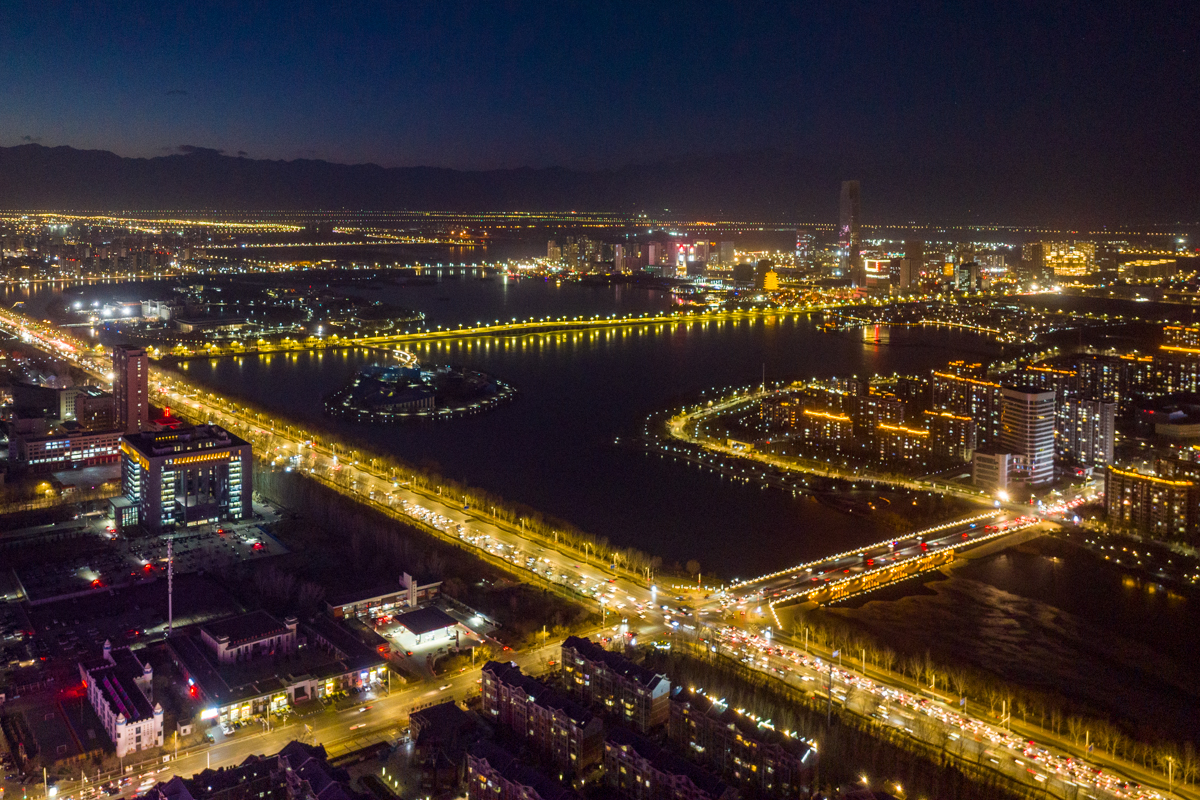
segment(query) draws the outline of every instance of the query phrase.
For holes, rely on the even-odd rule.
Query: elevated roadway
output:
[[[805,314],[822,309],[822,304],[795,308],[728,311],[678,311],[663,313],[647,313],[629,316],[554,317],[470,325],[462,324],[453,328],[438,328],[408,333],[363,337],[313,336],[301,339],[285,338],[278,340],[233,341],[190,346],[181,344],[168,349],[148,348],[157,359],[179,361],[198,358],[218,358],[286,352],[297,352],[349,348],[388,348],[425,341],[439,341],[486,336],[514,336],[542,333],[553,333],[605,328],[701,322],[760,319],[788,315]]]

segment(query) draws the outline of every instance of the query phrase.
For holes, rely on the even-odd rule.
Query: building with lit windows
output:
[[[1116,403],[1108,401],[1070,397],[1063,401],[1058,410],[1057,431],[1058,448],[1064,457],[1085,466],[1103,466],[1113,463],[1115,440],[1115,425]]]
[[[104,641],[102,657],[79,664],[80,675],[87,692],[88,699],[113,743],[118,757],[123,758],[133,752],[155,749],[163,745],[163,710],[160,704],[152,702],[153,671],[149,663],[143,664],[128,646],[113,648],[109,641]]]
[[[562,672],[567,690],[580,701],[610,716],[616,717],[641,732],[647,732],[667,722],[669,714],[670,679],[664,674],[656,673],[637,664],[621,654],[609,651],[587,638],[571,636],[564,640],[562,647]]]
[[[466,754],[467,774],[467,800],[580,800],[578,795],[532,767],[500,745],[484,739],[472,745]]]
[[[1056,408],[1055,393],[1027,386],[1002,388],[1001,426],[1000,447],[1007,452],[1023,457],[1017,462],[1018,472],[1014,480],[1029,488],[1048,486],[1054,479],[1055,429],[1055,416]]]
[[[1084,277],[1096,271],[1096,248],[1093,242],[1042,242],[1042,257],[1045,268],[1053,272],[1055,277]]]
[[[805,444],[824,449],[839,451],[852,448],[854,443],[853,421],[848,415],[816,410],[805,409],[800,416],[800,437]]]
[[[977,427],[974,419],[954,414],[948,411],[925,411],[924,415],[930,432],[930,454],[935,459],[952,461],[969,462],[976,448],[977,442]]]
[[[998,439],[1000,431],[1001,385],[984,379],[963,374],[935,371],[931,381],[932,403],[934,409],[949,411],[958,416],[973,418],[977,426],[977,444],[981,447],[989,445]]]
[[[687,690],[678,692],[672,699],[668,735],[670,740],[729,781],[752,789],[755,794],[782,797],[803,796],[807,790],[815,767],[817,754],[812,745],[797,736],[776,730],[774,726],[755,719],[701,693]]]
[[[126,435],[121,442],[122,462],[122,493],[137,507],[139,524],[148,532],[157,533],[167,529],[220,521],[246,519],[252,517],[252,451],[248,443],[214,424],[160,431]]]
[[[841,276],[850,278],[852,287],[862,287],[867,284],[861,253],[860,215],[861,211],[860,194],[860,182],[855,180],[842,182],[840,197],[839,212],[838,243],[841,256]]]
[[[1164,345],[1171,346],[1200,349],[1200,327],[1192,326],[1163,326]]]
[[[120,345],[113,348],[113,391],[116,425],[125,432],[131,434],[150,430],[148,378],[149,378],[149,361],[146,351],[139,347]]]
[[[765,398],[760,405],[760,415],[764,429],[791,428],[797,425],[804,408],[801,398],[795,395],[787,394],[783,394]]]
[[[165,642],[167,653],[186,682],[189,695],[202,706],[201,720],[244,721],[264,714],[284,712],[294,704],[332,696],[342,691],[386,684],[388,680],[387,659],[389,643],[370,628],[320,615],[303,624],[290,617],[281,622],[262,610],[175,630]]]
[[[604,772],[607,785],[631,800],[736,800],[738,795],[735,788],[707,770],[685,759],[645,738],[623,728],[614,728],[604,741]]]
[[[1191,480],[1168,478],[1109,467],[1105,475],[1105,510],[1109,524],[1118,529],[1129,530],[1153,539],[1195,544],[1200,508],[1200,485]]]
[[[485,718],[507,728],[528,744],[531,748],[547,757],[557,766],[574,774],[583,774],[603,759],[604,747],[603,721],[574,700],[521,671],[515,664],[490,661],[482,669],[482,697]]]
[[[876,427],[875,436],[878,454],[881,461],[890,462],[903,462],[913,465],[924,465],[928,463],[930,434],[928,429],[911,428],[901,425],[893,425],[881,423]]]
[[[1007,492],[1013,470],[1014,454],[991,449],[984,449],[974,451],[972,458],[972,480],[974,485],[993,491],[1000,491]]]
[[[117,430],[36,436],[18,435],[11,437],[9,444],[9,463],[15,470],[27,470],[32,473],[46,473],[116,462],[120,455],[121,431]]]

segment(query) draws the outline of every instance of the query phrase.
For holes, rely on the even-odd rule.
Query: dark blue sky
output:
[[[805,3],[545,3],[371,2],[100,3],[8,0],[0,6],[0,146],[35,141],[141,156],[162,155],[188,143],[261,158],[315,157],[344,162],[465,167],[547,166],[602,167],[687,155],[772,148],[845,162],[929,162],[932,169],[978,169],[989,176],[1021,163],[1023,171],[1096,170],[1164,179],[1200,168],[1197,101],[1200,96],[1200,27],[1195,2]]]

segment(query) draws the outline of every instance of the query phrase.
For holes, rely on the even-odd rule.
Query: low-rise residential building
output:
[[[608,785],[632,800],[735,800],[738,795],[736,789],[705,769],[634,733],[622,728],[616,728],[609,732],[604,744],[605,779]]]
[[[816,763],[816,751],[809,743],[798,737],[783,733],[700,693],[680,690],[672,700],[668,734],[671,741],[694,754],[695,758],[731,781],[770,796],[793,797],[806,792]]]
[[[113,648],[109,641],[104,642],[102,657],[78,665],[89,700],[115,747],[118,757],[123,758],[130,753],[157,748],[163,746],[163,710],[160,704],[152,702],[152,688],[153,672],[150,664],[143,664],[128,647]]]
[[[605,650],[598,644],[587,638],[570,636],[562,644],[562,670],[568,690],[580,701],[609,715],[619,717],[623,722],[644,733],[667,722],[670,714],[670,680],[666,675],[654,672],[633,662],[621,654]]]
[[[273,756],[251,755],[239,765],[217,770],[207,769],[189,778],[177,776],[156,785],[141,796],[146,800],[366,800],[367,796],[350,789],[350,778],[346,771],[329,765],[324,747],[293,741]]]
[[[524,764],[514,755],[498,744],[484,740],[473,745],[467,754],[467,800],[577,800],[578,795],[537,770]]]
[[[489,661],[482,670],[482,692],[485,717],[509,729],[533,748],[551,759],[557,766],[574,774],[580,774],[603,759],[603,724],[600,718],[567,696],[524,673],[514,664]]]
[[[471,746],[481,738],[486,729],[475,714],[462,709],[453,701],[449,701],[411,712],[410,728],[413,745],[413,761],[420,772],[421,790],[428,796],[438,796],[458,789],[464,780],[465,755]]]

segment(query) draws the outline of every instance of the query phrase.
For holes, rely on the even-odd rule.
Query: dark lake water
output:
[[[1160,736],[1196,740],[1200,731],[1200,639],[1192,634],[1199,614],[1195,592],[1170,588],[1133,575],[1067,542],[1046,537],[1027,545],[974,561],[946,576],[937,573],[920,583],[911,582],[894,587],[867,602],[838,608],[831,612],[859,625],[900,652],[931,653],[941,662],[963,662],[1048,694],[1067,695],[1150,740]]]
[[[886,346],[816,331],[812,318],[794,316],[750,321],[694,323],[418,344],[413,350],[423,362],[462,364],[494,374],[519,388],[517,401],[485,414],[440,424],[376,428],[322,418],[320,398],[343,385],[357,369],[386,355],[366,350],[189,362],[182,368],[190,378],[363,439],[416,464],[434,464],[444,474],[568,520],[579,527],[675,561],[695,560],[726,578],[764,572],[883,537],[868,519],[847,516],[811,500],[741,483],[613,442],[636,435],[646,415],[696,396],[704,388],[754,383],[766,379],[921,370],[944,362],[948,349],[989,349],[970,335],[917,332],[892,337]],[[670,304],[667,295],[626,286],[598,287],[530,281],[453,281],[438,286],[386,288],[374,293],[425,310],[432,324],[450,325],[487,319],[652,311]]]

